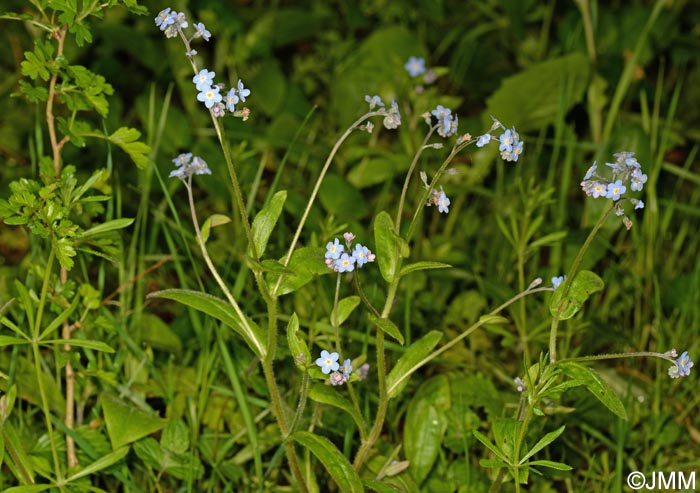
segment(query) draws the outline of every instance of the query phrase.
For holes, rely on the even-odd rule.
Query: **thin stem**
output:
[[[395,222],[395,228],[397,232],[400,231],[400,223],[407,192],[413,172],[421,155],[434,131],[438,128],[439,124],[431,127],[427,133],[420,147],[416,153],[406,175],[397,211]]]
[[[337,141],[333,147],[317,179],[308,201],[300,222],[296,230],[291,243],[284,260],[283,265],[287,267],[291,259],[292,254],[300,237],[302,230],[309,215],[312,206],[320,189],[323,180],[334,158],[340,147],[353,131],[359,127],[363,122],[371,117],[384,114],[382,111],[372,111],[363,115],[350,126]],[[272,295],[275,296],[279,290],[284,276],[280,275],[275,286],[272,291]]]
[[[49,82],[49,88],[46,109],[46,117],[50,141],[52,149],[54,168],[56,178],[60,177],[60,155],[61,147],[58,142],[55,125],[53,110],[54,101],[56,96],[56,87],[59,71],[57,70],[52,76]],[[59,30],[55,32],[55,36],[58,42],[57,48],[56,59],[62,57],[64,49],[64,44],[68,29],[68,25],[63,25]]]
[[[334,303],[332,311],[333,316],[331,321],[334,328],[335,334],[335,342],[336,352],[341,355],[341,350],[339,328],[339,321],[338,319],[339,315],[338,310],[339,294],[341,282],[341,273],[338,273],[337,276],[335,292],[334,297]]]
[[[675,364],[677,364],[677,358],[673,358],[670,354],[647,351],[640,351],[638,352],[629,352],[605,354],[561,359],[556,362],[558,363],[573,362],[587,362],[603,360],[620,359],[634,357],[654,357],[663,359]]]
[[[557,355],[556,348],[557,331],[560,319],[559,316],[564,309],[566,305],[565,301],[571,285],[585,254],[590,246],[597,233],[604,224],[615,207],[614,201],[602,215],[594,227],[589,234],[586,240],[577,255],[561,287],[563,291],[561,298],[562,301],[559,306],[557,314],[552,319],[549,343],[550,362],[555,364]]]

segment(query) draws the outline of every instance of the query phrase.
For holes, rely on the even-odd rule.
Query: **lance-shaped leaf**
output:
[[[268,206],[262,209],[256,216],[253,222],[252,227],[253,240],[256,248],[257,255],[261,258],[265,251],[269,238],[280,216],[284,204],[287,196],[287,191],[280,191],[273,196]]]
[[[592,294],[603,289],[604,283],[602,279],[594,273],[590,271],[581,271],[576,274],[567,291],[566,281],[554,291],[550,304],[550,312],[552,316],[561,320],[565,320],[571,318],[582,308],[583,304],[588,298]]]
[[[431,352],[442,338],[442,332],[438,331],[431,331],[419,340],[414,342],[397,362],[387,377],[387,391],[389,398],[395,397],[402,391],[406,384],[410,375],[423,365],[426,361],[425,359]]]

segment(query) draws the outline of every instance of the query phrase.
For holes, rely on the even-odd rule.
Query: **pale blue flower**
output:
[[[222,102],[222,97],[218,90],[220,90],[218,85],[210,86],[203,88],[197,97],[198,100],[204,102],[206,107],[209,109],[217,103]]]
[[[239,97],[237,96],[235,88],[231,88],[228,92],[226,98],[226,109],[230,112],[236,112],[235,106],[239,101]]]
[[[591,196],[594,198],[605,197],[607,194],[607,188],[605,184],[603,183],[598,182],[594,182],[591,191]]]
[[[622,180],[617,180],[616,182],[608,184],[606,197],[615,201],[619,200],[621,195],[626,192],[626,187],[623,185]]]
[[[678,369],[678,373],[680,377],[689,376],[691,368],[695,365],[690,358],[687,351],[685,351],[680,356],[677,361]]]
[[[504,152],[502,151],[512,152],[512,148],[513,140],[511,129],[507,129],[499,138],[500,143],[499,147],[499,151]]]
[[[201,23],[194,24],[195,29],[196,27],[196,33],[195,31],[194,37],[198,37],[202,36],[205,41],[209,41],[211,34],[206,28],[204,24],[200,22]]]
[[[245,102],[247,97],[249,96],[251,92],[249,89],[245,88],[243,82],[239,78],[237,85],[237,92],[239,97],[242,102]]]
[[[188,165],[191,161],[192,157],[192,153],[182,153],[172,160],[172,161],[175,165],[179,167]]]
[[[384,127],[388,129],[396,129],[401,123],[401,116],[398,108],[398,104],[393,100],[391,106],[386,112],[383,122]]]
[[[338,362],[339,354],[336,352],[329,353],[328,351],[322,349],[321,353],[321,357],[316,360],[315,364],[320,367],[323,373],[326,374],[337,371],[340,366]]]
[[[201,71],[192,78],[194,84],[196,84],[196,88],[200,91],[202,91],[213,84],[213,79],[215,75],[215,72],[211,72],[206,69],[199,70]]]
[[[488,144],[492,138],[491,134],[487,133],[486,134],[479,136],[477,140],[476,145],[478,147],[482,147]]]
[[[368,260],[369,251],[367,247],[362,245],[358,243],[355,246],[354,250],[352,254],[355,259],[358,268],[362,267]]]
[[[597,165],[595,161],[594,164],[589,168],[584,177],[583,180],[589,180],[596,171],[597,169]]]
[[[425,60],[422,58],[411,56],[404,66],[404,67],[411,77],[416,77],[421,74],[425,73]]]
[[[441,191],[437,199],[437,203],[439,212],[442,213],[449,213],[449,206],[451,202],[444,192],[445,191]]]
[[[353,369],[351,359],[346,359],[343,363],[342,372],[345,379],[349,379]]]
[[[335,238],[334,242],[329,242],[327,245],[327,251],[325,254],[325,259],[330,259],[337,260],[341,254],[344,250],[344,246],[340,244],[339,239]]]
[[[376,107],[383,107],[385,106],[380,97],[377,95],[370,97],[369,95],[365,95],[365,100],[369,105],[370,110],[372,110]]]
[[[339,259],[335,260],[335,266],[340,273],[345,272],[352,272],[354,269],[356,260],[354,256],[343,253]]]
[[[172,12],[170,7],[160,11],[158,15],[155,18],[155,23],[163,32],[170,25],[175,22],[175,13]]]
[[[555,290],[559,287],[566,278],[567,277],[565,274],[564,276],[560,276],[554,277],[551,279],[553,288]]]

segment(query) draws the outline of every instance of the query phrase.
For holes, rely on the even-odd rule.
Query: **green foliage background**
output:
[[[397,133],[354,134],[340,151],[305,230],[304,245],[319,246],[348,229],[364,242],[372,243],[371,217],[397,204],[403,177],[425,131],[421,113],[442,104],[459,114],[460,132],[477,135],[488,129],[491,114],[520,131],[526,150],[517,164],[501,162],[494,149],[468,150],[454,163],[458,173],[442,183],[453,202],[447,218],[428,207],[412,250],[412,259],[446,262],[455,268],[413,273],[403,284],[392,317],[409,343],[436,329],[451,338],[538,277],[547,280],[565,271],[603,207],[582,194],[578,182],[594,160],[602,162],[619,150],[635,151],[649,178],[630,232],[611,219],[583,263],[601,276],[606,286],[561,331],[568,356],[609,352],[687,350],[699,360],[700,295],[699,168],[696,162],[700,137],[700,5],[689,1],[636,1],[591,2],[596,54],[592,62],[578,2],[521,0],[239,1],[145,2],[151,14],[139,18],[118,7],[94,24],[92,44],[66,46],[66,57],[102,75],[113,87],[108,118],[91,121],[109,135],[124,125],[140,129],[152,150],[152,165],[140,171],[122,151],[103,142],[85,147],[67,146],[64,157],[85,180],[96,168],[108,167],[114,195],[104,218],[136,218],[134,225],[123,233],[114,263],[78,256],[77,276],[98,289],[101,307],[85,325],[85,333],[114,347],[115,354],[75,354],[83,438],[100,456],[136,440],[131,453],[93,482],[106,491],[125,483],[130,491],[178,490],[257,491],[258,484],[240,402],[243,394],[257,423],[259,445],[269,484],[285,484],[280,443],[269,412],[266,387],[252,353],[218,323],[172,302],[145,298],[150,291],[178,287],[216,292],[195,247],[185,195],[178,181],[166,179],[177,153],[189,151],[206,158],[214,174],[196,181],[199,217],[232,212],[225,165],[205,111],[198,102],[181,42],[164,38],[152,19],[168,5],[207,25],[213,40],[196,44],[200,63],[231,84],[242,78],[251,89],[249,121],[224,120],[252,216],[279,190],[288,191],[283,212],[266,248],[269,259],[283,256],[316,175],[338,135],[365,109],[365,93],[399,101],[404,122]],[[397,460],[410,460],[414,467],[396,477],[408,491],[449,492],[487,491],[490,473],[478,463],[489,454],[471,433],[514,411],[518,398],[511,379],[523,373],[523,338],[534,356],[547,349],[548,295],[513,306],[506,324],[488,325],[414,375],[400,398],[392,400],[374,468],[400,444]],[[628,359],[594,365],[624,402],[629,420],[620,420],[582,390],[571,392],[534,426],[543,434],[566,424],[566,432],[547,449],[546,457],[569,463],[575,470],[530,477],[530,491],[623,491],[629,470],[700,470],[697,376],[672,382],[659,360]],[[10,181],[37,175],[37,157],[47,149],[42,107],[17,97],[23,54],[41,34],[27,23],[2,21],[0,60],[0,196],[7,199]],[[0,390],[13,381],[20,392],[13,423],[35,461],[48,467],[48,449],[31,374],[20,349],[7,347],[0,352]],[[211,232],[210,251],[249,315],[265,313],[242,259],[246,247],[241,225],[236,220]],[[36,285],[33,263],[42,258],[42,247],[17,227],[0,224],[0,306],[17,295],[13,281]],[[307,286],[282,299],[283,313],[296,312],[310,344],[324,345],[329,333],[334,281],[319,275]],[[358,445],[351,417],[319,404],[315,433],[328,438],[349,457]],[[423,56],[439,75],[436,91],[417,96],[402,66],[410,55]],[[133,435],[116,440],[104,420],[122,404],[113,395],[127,399],[141,414]],[[343,327],[347,346],[372,361],[372,325],[355,313]],[[279,379],[291,393],[299,379],[291,353],[280,347]],[[373,302],[384,298],[380,270],[372,267],[363,282]],[[54,412],[62,414],[60,382],[48,371]],[[420,168],[434,171],[447,151],[427,152]],[[362,393],[363,410],[374,408],[371,377]],[[27,3],[10,0],[3,9],[22,13]],[[0,488],[15,485],[4,465]],[[396,344],[388,346],[394,363],[405,349]],[[318,490],[333,491],[322,473]],[[83,449],[82,465],[96,459]],[[418,196],[421,184],[415,179],[410,192]],[[433,416],[437,427],[422,426]]]

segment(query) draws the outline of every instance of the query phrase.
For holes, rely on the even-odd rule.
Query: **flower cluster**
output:
[[[374,262],[375,256],[367,247],[357,243],[353,249],[351,248],[355,235],[347,231],[343,236],[345,240],[345,245],[341,244],[337,237],[334,241],[327,244],[327,250],[325,254],[325,264],[332,270],[339,273],[346,272],[351,272],[356,268],[361,268],[368,262]],[[351,253],[345,252],[346,246]]]
[[[451,109],[443,107],[442,105],[437,105],[437,107],[429,113],[436,117],[438,121],[437,123],[438,127],[437,132],[441,137],[446,138],[456,134],[458,129],[458,115],[452,115]],[[433,124],[430,120],[430,115],[426,114],[426,120],[429,124]]]
[[[185,15],[186,14],[173,11],[169,7],[160,12],[155,18],[155,23],[165,34],[167,38],[171,38],[177,36],[178,32],[182,32],[182,29],[189,27]]]
[[[172,177],[177,177],[183,181],[188,180],[194,175],[200,175],[207,174],[211,175],[211,171],[205,161],[197,155],[193,157],[192,153],[183,153],[172,160],[176,167],[176,169],[171,172],[169,176]]]
[[[518,133],[514,127],[507,129],[496,119],[492,117],[493,124],[489,132],[479,136],[476,143],[477,147],[483,147],[491,142],[492,138],[499,143],[499,149],[502,159],[509,162],[517,162],[523,151],[523,144]],[[500,129],[504,131],[500,136],[496,137],[490,133],[497,130]]]
[[[669,368],[668,371],[669,376],[674,379],[687,376],[690,374],[690,370],[695,365],[689,356],[687,351],[684,351],[678,358],[674,363],[676,364]],[[674,349],[672,352],[675,356],[676,353]]]
[[[365,100],[369,105],[370,112],[376,109],[379,113],[384,116],[383,124],[386,129],[396,129],[401,123],[401,116],[398,108],[398,104],[394,101],[392,101],[390,108],[386,110],[385,105],[379,96],[377,95],[372,96],[366,95]],[[371,133],[373,126],[368,123],[365,129],[366,130]]]
[[[330,353],[325,350],[321,350],[321,356],[315,361],[316,365],[320,367],[323,374],[328,375],[330,384],[334,386],[341,385],[349,381],[353,372],[352,360],[345,359],[341,367],[339,360],[339,353],[335,352]],[[365,379],[369,370],[369,364],[364,363],[359,369],[355,371],[356,379],[361,380]]]
[[[586,195],[595,198],[601,197],[614,200],[616,215],[623,216],[623,222],[629,230],[633,222],[625,215],[620,199],[628,199],[635,209],[644,208],[644,202],[639,199],[624,196],[628,189],[632,191],[641,191],[648,179],[647,175],[642,172],[640,164],[634,156],[634,152],[621,152],[614,154],[615,163],[604,163],[612,171],[609,179],[601,175],[595,162],[586,173],[580,185]]]
[[[194,76],[192,80],[199,92],[197,99],[205,104],[206,107],[211,110],[216,117],[223,117],[227,111],[237,116],[242,116],[247,117],[245,110],[237,112],[235,105],[241,102],[245,102],[251,91],[244,86],[243,82],[239,79],[236,88],[231,87],[225,96],[225,100],[220,92],[223,86],[220,84],[214,84],[215,72],[210,72],[206,68],[201,70]]]

